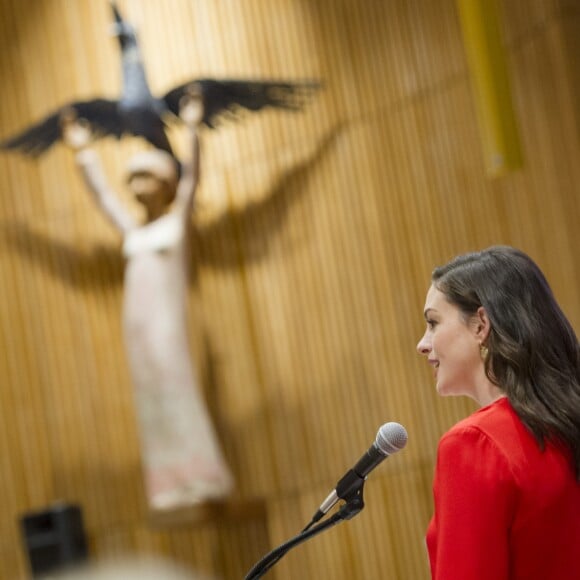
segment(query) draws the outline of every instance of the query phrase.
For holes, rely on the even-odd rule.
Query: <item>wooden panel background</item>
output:
[[[422,329],[422,306],[432,267],[457,253],[499,243],[518,245],[540,262],[576,329],[580,327],[579,69],[580,13],[574,0],[504,0],[501,4],[513,92],[525,159],[524,168],[495,181],[486,177],[456,8],[453,0],[246,0],[122,0],[119,7],[137,24],[152,87],[160,93],[192,76],[313,77],[325,80],[325,89],[303,114],[265,113],[203,134],[203,180],[194,221],[190,324],[193,349],[209,405],[237,481],[236,500],[262,499],[265,507],[195,525],[153,526],[145,511],[131,388],[121,342],[120,320],[122,269],[119,240],[93,207],[76,174],[71,154],[60,145],[36,162],[6,154],[0,155],[0,311],[0,578],[25,578],[26,563],[17,525],[18,515],[60,499],[82,503],[93,556],[141,552],[160,554],[224,579],[240,578],[259,557],[300,530],[337,480],[370,443],[383,421],[398,420],[409,430],[409,446],[374,472],[365,489],[367,508],[360,516],[293,550],[271,573],[272,578],[428,578],[423,536],[431,511],[431,478],[437,438],[474,407],[465,400],[437,398],[428,369],[414,351]],[[0,7],[0,136],[9,136],[70,99],[114,95],[119,91],[119,56],[115,41],[107,35],[111,12],[106,0],[2,0]],[[133,144],[104,141],[97,146],[120,188],[123,161]]]

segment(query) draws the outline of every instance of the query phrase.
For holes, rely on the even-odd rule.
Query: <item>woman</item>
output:
[[[465,395],[474,399],[482,408],[447,431],[439,443],[434,483],[435,511],[427,532],[427,544],[433,580],[562,580],[580,577],[580,349],[575,333],[559,307],[540,269],[527,255],[515,249],[501,246],[457,257],[449,263],[434,270],[425,305],[426,331],[416,348],[432,366],[439,395]]]
[[[206,409],[202,400],[190,355],[187,324],[187,235],[199,171],[197,128],[203,116],[201,98],[193,92],[182,103],[180,115],[189,127],[191,160],[183,166],[180,178],[176,161],[164,151],[150,150],[137,153],[128,164],[128,187],[145,209],[145,222],[142,226],[125,209],[107,183],[95,152],[89,148],[92,133],[84,123],[67,114],[62,117],[63,139],[76,153],[77,163],[97,205],[123,236],[123,252],[126,258],[123,310],[125,340],[133,382],[141,437],[147,494],[152,507],[156,509],[178,508],[224,497],[232,488],[232,480],[221,453]]]

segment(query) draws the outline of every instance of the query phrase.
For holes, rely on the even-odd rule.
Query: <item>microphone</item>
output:
[[[404,427],[396,422],[389,422],[381,426],[377,434],[375,441],[362,457],[357,462],[339,481],[334,489],[323,502],[309,524],[296,536],[270,552],[257,563],[253,567],[244,580],[252,580],[260,577],[265,573],[291,549],[296,545],[343,520],[350,519],[362,510],[364,506],[362,499],[362,488],[368,474],[384,460],[392,454],[404,448],[407,443],[408,436]],[[319,520],[336,504],[340,498],[347,502],[335,515],[328,518],[316,527],[311,527]]]
[[[370,472],[388,457],[404,448],[407,443],[408,436],[404,427],[397,422],[388,422],[381,426],[378,432],[374,443],[349,471],[339,480],[334,489],[322,503],[309,525],[313,524],[329,511],[340,499],[346,499],[360,485],[361,480],[365,480]]]

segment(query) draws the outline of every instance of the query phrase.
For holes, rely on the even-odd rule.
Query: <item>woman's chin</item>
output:
[[[450,396],[454,394],[452,390],[449,389],[448,384],[447,386],[444,382],[438,381],[436,383],[436,390],[439,395],[444,397],[446,396]]]

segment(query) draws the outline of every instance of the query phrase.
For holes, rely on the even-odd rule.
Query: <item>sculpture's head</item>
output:
[[[137,200],[149,209],[165,210],[174,200],[178,181],[178,169],[176,160],[167,152],[160,150],[149,150],[136,153],[129,161],[127,167],[127,180],[129,188]]]

